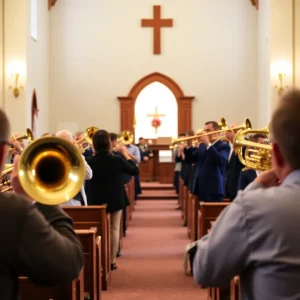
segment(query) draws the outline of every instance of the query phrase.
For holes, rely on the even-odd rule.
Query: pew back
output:
[[[88,229],[92,227],[97,227],[97,235],[101,235],[101,256],[103,272],[102,281],[102,287],[105,291],[108,286],[109,277],[110,273],[110,214],[106,213],[106,205],[102,205],[98,206],[64,206],[63,208],[68,215],[73,219],[74,224],[74,228],[79,229]]]
[[[199,239],[208,233],[208,231],[211,227],[211,222],[216,220],[219,215],[225,207],[226,208],[230,203],[228,202],[200,202],[200,207],[198,215],[198,239]]]

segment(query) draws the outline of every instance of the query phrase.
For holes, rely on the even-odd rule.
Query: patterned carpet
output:
[[[185,276],[183,268],[183,255],[185,247],[189,242],[186,233],[186,227],[182,227],[182,221],[180,217],[180,211],[176,209],[177,205],[177,201],[158,201],[144,200],[138,202],[130,226],[127,231],[127,236],[124,240],[122,255],[117,261],[118,269],[112,272],[112,282],[108,290],[102,293],[103,300],[138,300],[142,299],[149,300],[202,300],[207,299],[207,290],[201,290],[196,284],[191,276]]]

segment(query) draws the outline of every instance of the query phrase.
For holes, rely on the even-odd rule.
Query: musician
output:
[[[233,151],[233,143],[236,133],[234,130],[229,130],[225,132],[226,138],[228,139],[230,147],[230,151],[228,159],[226,162],[225,167],[225,173],[224,177],[225,187],[225,197],[230,199],[231,202],[236,196],[238,189],[238,183],[240,175],[241,170],[245,167],[244,166],[240,161],[237,154]],[[228,128],[232,128],[237,126],[237,124],[231,124]]]
[[[87,206],[87,199],[84,184],[81,189],[78,193],[73,199],[61,204],[63,206]],[[73,143],[73,137],[71,132],[67,130],[61,130],[56,133],[56,137],[58,137]],[[93,172],[89,165],[87,163],[84,156],[82,156],[85,163],[85,164],[86,173],[85,180],[89,180],[93,177]],[[77,151],[80,151],[79,147]],[[74,140],[75,145],[77,145],[75,142]]]
[[[13,149],[9,151],[7,156],[6,163],[10,164],[13,163],[14,159],[14,157],[22,152],[25,147],[24,141],[22,140],[15,140],[22,135],[20,134],[22,133],[16,132],[11,135],[10,142],[13,147]]]
[[[151,149],[149,147],[145,142],[144,138],[142,137],[139,138],[139,143],[135,145],[139,148],[140,152],[141,160],[146,162],[147,161],[151,158],[153,157],[153,153]]]
[[[1,226],[0,239],[1,244],[0,251],[1,268],[0,271],[0,283],[1,299],[10,300],[18,299],[18,275],[28,276],[35,284],[52,285],[65,284],[78,277],[80,271],[83,266],[83,255],[81,245],[73,229],[71,218],[64,213],[58,206],[48,206],[38,203],[34,205],[21,187],[18,177],[18,168],[19,156],[15,156],[14,170],[11,176],[12,183],[15,193],[0,193],[0,228]],[[4,112],[0,109],[0,172],[2,172],[4,163],[8,149],[9,132],[10,128],[8,119]]]
[[[126,207],[130,205],[130,203],[126,192],[125,185],[126,184],[129,182],[132,176],[125,174],[124,173],[122,177],[123,181],[123,185],[124,191],[123,189],[124,202],[125,208],[124,206],[123,213],[123,236],[126,236],[127,224],[127,211]],[[118,144],[118,135],[115,133],[111,133],[109,134],[110,136],[112,152],[114,155],[118,155],[124,158],[125,159],[123,155],[121,154],[119,145]]]
[[[260,171],[259,170],[249,169],[246,168],[245,170],[241,172],[238,181],[238,190],[244,190],[250,183],[254,181],[256,177],[260,174]],[[262,144],[267,144],[268,142],[268,138],[266,135],[262,134],[254,134],[251,139],[254,142]]]
[[[73,138],[75,142],[80,140],[84,138],[84,133],[80,131],[76,131],[78,132],[75,132]],[[91,146],[89,147],[83,152],[83,156],[86,157],[92,156],[93,155],[93,151]]]
[[[225,165],[229,155],[230,150],[230,146],[219,139],[219,134],[202,135],[199,139],[201,144],[193,154],[193,158],[195,165],[195,172],[193,188],[193,194],[198,195],[199,201],[216,202],[223,201],[225,191],[224,190],[224,173]],[[220,130],[218,123],[214,121],[207,121],[204,126],[204,133],[209,133]]]
[[[132,160],[132,161],[136,163],[137,167],[141,161],[141,156],[140,151],[138,147],[132,144],[131,144],[126,145],[126,146],[128,153],[128,154]],[[139,194],[143,193],[142,192],[141,188],[139,175],[137,175],[134,177],[135,183],[135,202],[137,199]]]
[[[129,155],[125,146],[121,145],[118,149],[125,158],[111,154],[111,143],[109,133],[104,130],[98,130],[93,137],[93,147],[95,151],[95,155],[87,158],[87,162],[91,167],[93,171],[93,178],[87,182],[87,187],[88,205],[96,205],[107,204],[107,212],[111,213],[111,263],[112,261],[111,268],[113,270],[117,268],[116,263],[116,257],[119,245],[120,229],[120,220],[124,206],[124,192],[123,173],[133,176],[140,174],[138,168]]]
[[[273,169],[262,173],[243,191],[238,193],[235,199],[221,214],[214,224],[210,233],[202,238],[197,245],[197,251],[194,262],[194,277],[198,284],[209,286],[227,286],[233,276],[240,275],[241,295],[241,300],[249,299],[254,300],[299,299],[300,255],[299,230],[300,224],[300,203],[299,199],[300,189],[300,90],[296,89],[284,95],[280,100],[277,108],[273,114],[271,123],[272,149],[271,153]]]
[[[173,181],[173,185],[175,188],[177,194],[179,194],[179,181],[183,163],[184,159],[184,155],[183,148],[184,150],[184,145],[181,143],[174,147],[174,157],[175,163]],[[186,137],[186,134],[184,133],[180,133],[178,139]]]

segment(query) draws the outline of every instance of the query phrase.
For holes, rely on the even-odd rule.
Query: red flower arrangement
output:
[[[153,127],[157,129],[161,124],[161,120],[157,118],[153,118],[153,120],[151,122],[152,127]]]

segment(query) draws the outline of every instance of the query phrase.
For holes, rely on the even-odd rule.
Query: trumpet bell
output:
[[[19,161],[18,172],[19,178],[21,185],[25,191],[30,197],[38,202],[48,205],[58,205],[70,200],[80,191],[85,179],[85,167],[83,159],[77,148],[71,143],[62,139],[54,137],[47,137],[38,139],[29,145],[23,152]]]

